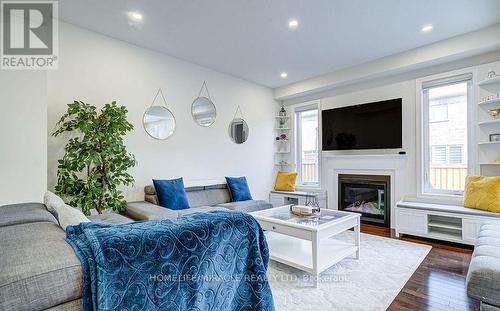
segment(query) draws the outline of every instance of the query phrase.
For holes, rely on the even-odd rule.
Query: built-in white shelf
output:
[[[443,221],[429,220],[428,225],[429,227],[442,228],[452,230],[462,230],[462,225],[457,223],[454,223]]]
[[[480,142],[477,144],[482,145],[489,145],[496,144],[500,144],[500,141],[490,141],[486,142]]]
[[[500,104],[500,98],[496,98],[498,99],[493,99],[479,102],[478,105],[482,105],[481,106],[485,105],[496,104]]]
[[[482,87],[488,85],[496,84],[500,84],[500,76],[497,76],[497,77],[485,79],[485,80],[479,82],[478,85],[480,87]]]
[[[499,123],[500,125],[500,119],[494,119],[492,120],[482,121],[478,123],[479,126],[488,125],[495,124]]]
[[[273,129],[277,139],[274,139],[275,143],[274,160],[274,171],[289,171],[293,166],[290,164],[291,160],[290,132],[292,127],[290,115],[280,115],[284,111],[280,110],[274,114],[275,123],[274,124],[274,129]],[[285,139],[281,139],[282,136]]]
[[[496,166],[500,165],[500,163],[479,163],[479,165],[487,166],[491,165],[492,166]]]

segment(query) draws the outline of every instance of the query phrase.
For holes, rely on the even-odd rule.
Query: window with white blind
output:
[[[472,74],[463,74],[442,79],[422,82],[422,159],[423,193],[434,194],[463,195],[465,179],[470,170],[468,151],[469,126],[468,109],[471,102]]]

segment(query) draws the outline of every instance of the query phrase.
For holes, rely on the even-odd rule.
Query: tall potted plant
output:
[[[127,109],[123,106],[119,106],[114,102],[105,105],[98,114],[96,107],[80,101],[75,101],[68,105],[68,110],[60,119],[52,136],[58,136],[66,132],[70,132],[74,134],[69,140],[64,149],[65,153],[63,158],[58,161],[57,184],[55,189],[57,193],[70,200],[70,205],[81,207],[84,214],[89,215],[92,209],[96,209],[99,214],[105,209],[110,208],[119,212],[126,209],[126,202],[119,186],[133,184],[134,178],[128,173],[128,169],[136,165],[135,157],[127,151],[123,139],[127,132],[131,131],[134,126],[127,121]]]

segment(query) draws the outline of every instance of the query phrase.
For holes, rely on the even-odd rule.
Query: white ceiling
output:
[[[500,22],[500,0],[494,0],[175,0],[84,0],[59,0],[60,16],[62,20],[100,33],[158,51],[229,74],[273,88],[401,52],[495,24]],[[125,12],[137,11],[143,14],[143,22],[131,25]],[[297,18],[300,27],[292,31],[288,27],[289,18]],[[431,23],[435,29],[429,33],[421,33],[422,26]],[[282,71],[288,72],[288,79],[279,78]]]

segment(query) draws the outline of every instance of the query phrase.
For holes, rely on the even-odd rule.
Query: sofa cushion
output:
[[[88,217],[88,219],[94,222],[101,222],[115,224],[121,224],[133,222],[133,220],[123,215],[112,212],[104,212],[106,213],[96,215],[92,215]]]
[[[252,198],[249,187],[245,176],[241,177],[225,177],[226,179],[227,184],[231,194],[232,201],[236,202],[241,201],[253,200],[252,199]]]
[[[500,213],[500,176],[467,176],[465,183],[464,198],[464,207],[486,210],[492,212]]]
[[[77,300],[70,301],[50,308],[43,311],[82,311],[82,301],[81,299],[77,299]]]
[[[186,188],[186,192],[188,199],[190,207],[211,206],[216,205],[222,203],[226,203],[231,201],[230,193],[226,185],[213,185],[215,186],[200,187],[196,187]]]
[[[195,213],[201,212],[202,213],[214,211],[228,211],[226,208],[214,206],[200,206],[202,207],[198,207],[181,210],[177,211],[178,212],[178,216],[184,216],[189,215]]]
[[[231,202],[231,197],[228,188],[226,184],[214,184],[214,185],[187,187],[185,188],[186,194],[188,201],[190,207],[211,206],[216,205],[222,203],[226,203]],[[156,193],[154,186],[148,185],[144,187],[145,197],[145,201],[154,204],[159,205],[158,199]]]
[[[35,222],[0,228],[1,237],[0,242],[0,310],[41,310],[80,298],[82,289],[82,271],[80,262],[70,245],[65,240],[66,234],[55,222]]]
[[[187,199],[183,181],[182,177],[177,179],[165,180],[153,180],[154,185],[157,195],[160,206],[174,210],[179,210],[189,208],[189,204]]]
[[[47,191],[44,195],[43,201],[46,208],[46,209],[57,217],[56,206],[61,206],[65,204],[65,203],[62,199],[62,198],[50,191]]]
[[[274,190],[279,191],[281,191],[294,192],[296,188],[296,183],[297,175],[299,175],[295,172],[284,172],[278,171],[276,178],[274,189]]]
[[[222,204],[218,204],[217,206],[223,207],[228,209],[237,211],[250,213],[251,212],[272,208],[272,204],[266,201],[262,200],[249,200],[245,201],[233,202]]]
[[[56,211],[59,224],[63,230],[66,230],[67,226],[73,225],[77,225],[83,222],[89,222],[90,220],[79,210],[66,204],[61,205],[54,205],[55,211]]]
[[[40,222],[52,222],[58,225],[57,219],[46,209],[44,204],[38,203],[23,203],[21,204],[16,204],[0,206],[0,227],[21,224],[25,223]]]
[[[171,217],[177,217],[177,212],[173,210],[166,208],[147,202],[141,201],[136,202],[129,202],[125,211],[125,215],[130,218],[136,220],[144,220],[163,219]]]
[[[467,291],[470,296],[490,304],[500,306],[500,295],[497,294],[500,292],[500,237],[498,234],[500,231],[500,222],[488,222],[482,225],[476,244],[469,268],[467,279]]]

